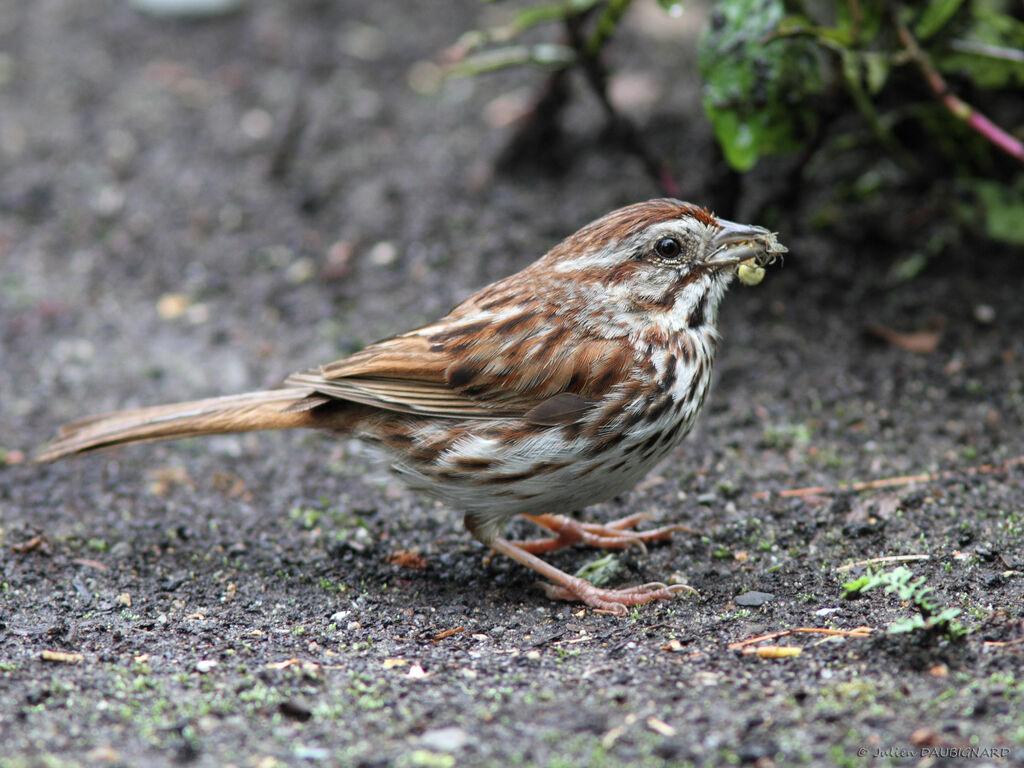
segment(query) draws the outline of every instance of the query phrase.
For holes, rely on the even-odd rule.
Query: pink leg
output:
[[[637,513],[606,524],[581,523],[566,516],[553,514],[525,515],[521,516],[556,534],[555,537],[516,542],[516,546],[528,552],[539,554],[554,551],[578,543],[597,548],[620,549],[636,546],[645,549],[644,542],[668,540],[675,531],[693,532],[683,525],[670,525],[646,531],[634,531],[630,530],[642,521],[653,517],[646,513]]]
[[[582,579],[560,570],[542,560],[520,546],[499,537],[488,544],[495,550],[506,555],[547,578],[552,583],[541,583],[549,598],[571,601],[580,601],[597,609],[622,616],[626,614],[629,607],[646,603],[655,600],[669,600],[682,591],[696,592],[693,588],[685,585],[668,586],[658,583],[651,583],[624,589],[614,590],[599,588]]]

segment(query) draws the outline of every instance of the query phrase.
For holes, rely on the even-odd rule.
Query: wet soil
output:
[[[580,513],[598,521],[641,511],[694,529],[670,542],[620,554],[613,584],[683,580],[699,594],[637,609],[624,619],[545,599],[528,571],[487,553],[461,530],[459,515],[404,490],[356,443],[313,434],[244,435],[131,448],[40,467],[28,459],[61,423],[89,412],[259,388],[437,316],[477,287],[523,266],[580,225],[618,205],[658,195],[637,161],[604,135],[600,107],[576,81],[556,169],[528,165],[494,174],[511,116],[535,93],[540,75],[524,70],[432,86],[437,52],[498,11],[479,3],[255,2],[234,15],[192,22],[151,19],[114,0],[8,0],[0,23],[0,765],[350,765],[354,766],[796,764],[1024,764],[1024,588],[1024,434],[1022,262],[1019,255],[943,225],[909,192],[868,209],[839,203],[828,168],[814,168],[796,210],[771,207],[776,165],[745,181],[738,217],[761,212],[793,253],[755,289],[735,286],[724,307],[715,389],[696,434],[632,493]],[[673,24],[639,3],[616,50],[617,95],[693,201],[702,202],[718,179],[693,72],[699,6]],[[887,630],[919,613],[913,602],[879,590],[845,600],[841,584],[865,573],[861,560],[898,556],[970,633]],[[864,331],[871,326],[916,332],[938,315],[945,324],[934,352],[916,354]],[[803,649],[767,659],[731,644],[801,627],[836,631],[784,635],[762,644]],[[597,556],[574,548],[550,557],[572,572]],[[912,280],[893,274],[923,253],[935,254]],[[848,483],[947,473],[854,491]]]

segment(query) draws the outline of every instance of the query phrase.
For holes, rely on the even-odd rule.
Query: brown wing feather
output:
[[[313,371],[291,375],[288,380],[288,386],[302,386],[315,389],[318,394],[400,412],[455,418],[488,418],[518,415],[518,411],[489,407],[453,391],[445,386],[427,382],[405,381],[394,379],[359,377],[328,379]]]
[[[290,377],[286,385],[308,387],[317,393],[396,411],[454,418],[523,417],[564,392],[579,396],[568,409],[564,398],[546,407],[548,420],[557,411],[559,424],[579,420],[628,373],[634,362],[629,344],[622,338],[602,338],[570,323],[558,322],[540,328],[535,318],[544,314],[537,306],[523,308],[518,314],[490,312],[484,298],[502,299],[498,283],[463,303],[444,319],[429,326],[378,342],[347,358]]]
[[[317,372],[325,380],[332,380],[357,377],[387,378],[444,384],[443,366],[430,342],[422,336],[404,334],[377,342],[348,357],[321,367]]]

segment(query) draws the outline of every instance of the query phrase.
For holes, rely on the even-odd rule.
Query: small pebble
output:
[[[303,702],[298,700],[287,700],[280,703],[278,709],[284,715],[300,722],[305,722],[311,719],[313,714],[311,708]]]
[[[123,208],[125,201],[125,195],[122,189],[118,186],[110,184],[101,186],[92,200],[92,207],[95,212],[102,217],[107,218],[111,218],[120,213]]]
[[[469,734],[461,728],[453,726],[429,730],[423,733],[420,740],[423,746],[434,751],[451,753],[459,750],[469,742]]]
[[[370,262],[376,266],[386,266],[392,264],[396,259],[398,254],[397,249],[394,244],[388,241],[382,241],[374,245],[370,250],[368,255]]]
[[[770,593],[755,591],[750,591],[736,597],[734,601],[737,606],[746,607],[759,607],[774,599],[774,595]]]
[[[992,324],[996,318],[996,312],[993,306],[983,303],[975,306],[973,312],[975,320],[979,323],[985,325]]]
[[[285,272],[285,280],[291,284],[299,284],[308,281],[315,273],[315,265],[312,259],[305,257],[301,257],[288,266]]]
[[[158,301],[156,305],[157,314],[164,320],[172,320],[177,318],[184,314],[190,303],[189,297],[181,293],[165,293]]]
[[[264,109],[255,108],[247,111],[242,115],[240,123],[240,128],[243,134],[247,137],[254,140],[260,140],[265,139],[272,134],[274,127],[273,117]]]
[[[213,16],[228,13],[240,8],[243,4],[243,0],[130,0],[131,5],[143,12],[155,16],[185,18],[191,17],[195,18]]]

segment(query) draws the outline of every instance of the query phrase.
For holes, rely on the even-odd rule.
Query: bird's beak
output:
[[[711,238],[711,255],[708,261],[716,267],[729,267],[751,259],[762,266],[772,263],[789,250],[778,241],[774,232],[758,226],[740,224],[725,220],[718,220],[719,229]]]

